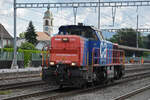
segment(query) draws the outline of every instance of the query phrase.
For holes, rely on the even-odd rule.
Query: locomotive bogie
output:
[[[77,87],[82,85],[86,83],[86,70],[82,70],[82,67],[80,67],[80,68],[76,66],[72,67],[69,66],[71,65],[60,65],[62,64],[51,67],[46,68],[48,69],[43,69],[42,71],[43,73],[42,77],[43,75],[42,80],[43,80],[47,82],[52,85],[60,85],[69,86],[73,86]]]

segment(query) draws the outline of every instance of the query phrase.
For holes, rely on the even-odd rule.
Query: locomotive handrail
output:
[[[107,65],[124,64],[125,64],[125,55],[123,50],[109,49],[106,50],[106,57],[101,57],[100,52],[100,48],[93,48],[92,53],[92,64],[93,66],[98,65],[102,64],[100,63],[104,63]],[[95,52],[97,52],[97,55],[95,55]],[[97,50],[99,51],[96,51]]]
[[[49,57],[48,59],[48,54],[50,54],[50,52],[47,52],[50,50],[49,46],[44,46],[42,49],[42,67],[44,67],[45,63],[46,60],[46,65],[48,68],[49,60],[48,62]],[[45,49],[46,48],[47,48],[46,53],[46,58],[44,60],[45,54],[44,56],[45,52],[44,53]]]
[[[46,64],[47,68],[49,65],[49,59],[48,55],[50,54],[50,50],[49,52],[50,49],[48,45],[47,47],[46,56]]]
[[[42,67],[44,67],[44,46],[42,49]]]
[[[96,58],[97,60],[98,58],[98,62],[100,59],[100,53],[100,51],[98,56],[99,56],[99,57],[97,57],[93,56],[95,55],[95,50],[97,49],[101,49],[99,48],[93,48],[92,53],[92,65],[93,67],[95,63],[94,63]]]

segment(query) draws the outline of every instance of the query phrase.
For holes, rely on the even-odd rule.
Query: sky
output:
[[[109,8],[101,8],[101,19],[100,17],[101,23],[101,28],[103,29],[108,28],[112,29],[113,28],[136,28],[136,21],[137,13],[139,14],[139,28],[149,28],[150,26],[150,10],[149,12],[150,7],[139,7],[137,12],[137,7],[122,7],[116,8],[115,24],[116,25],[112,26],[112,9],[111,7]],[[43,31],[43,20],[44,12],[48,9],[44,8],[39,8],[35,9],[31,8],[26,8],[28,9],[17,9],[17,36],[19,36],[19,33],[24,32],[26,31],[29,21],[33,21],[36,31]],[[10,34],[13,36],[13,0],[0,0],[0,23],[3,24]],[[59,9],[54,8],[49,10],[53,13],[54,21],[54,34],[57,33],[58,29],[59,26],[64,25],[69,25],[75,23],[73,22],[74,18],[73,13],[73,9],[71,8],[57,8]],[[77,11],[77,23],[80,22],[84,23],[86,25],[91,25],[97,27],[97,23],[98,19],[97,15],[98,11],[97,8],[78,8]],[[47,3],[56,2],[75,2],[82,1],[80,0],[17,0],[18,3],[27,3],[31,2],[38,3],[43,3],[49,2]],[[103,1],[125,1],[123,0],[100,0]],[[91,1],[97,1],[99,0],[81,0],[84,1],[82,2],[86,1],[90,2]],[[109,34],[105,34],[105,38],[107,38],[111,35]],[[137,1],[139,0],[135,0]]]

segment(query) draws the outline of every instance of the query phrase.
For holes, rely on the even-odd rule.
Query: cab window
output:
[[[81,36],[88,39],[92,40],[96,40],[97,42],[98,38],[96,32],[96,31],[90,28],[87,28],[83,27],[85,28],[75,27],[77,28],[73,27],[75,28],[69,28],[61,29],[58,34],[61,35],[76,35]]]

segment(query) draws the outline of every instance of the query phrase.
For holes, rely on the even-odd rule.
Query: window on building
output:
[[[45,25],[48,26],[49,25],[49,21],[47,20],[45,20]]]

